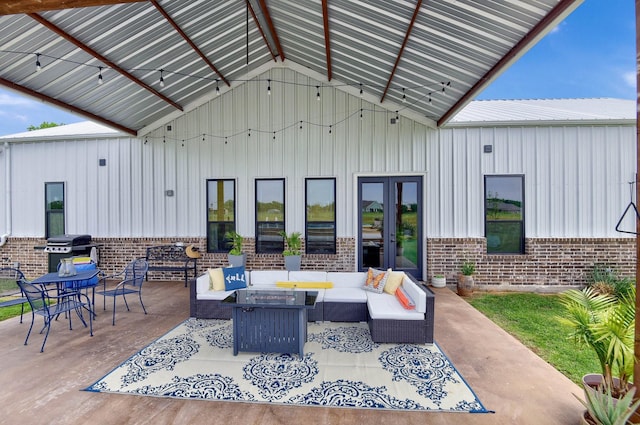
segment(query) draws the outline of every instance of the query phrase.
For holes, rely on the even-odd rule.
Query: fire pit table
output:
[[[315,307],[317,291],[264,290],[242,289],[227,297],[223,302],[232,304],[233,337],[234,339],[233,354],[237,355],[239,351],[260,352],[297,353],[302,358],[304,345],[307,339],[307,311]]]

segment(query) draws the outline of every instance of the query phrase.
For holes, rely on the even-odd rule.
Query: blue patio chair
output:
[[[103,285],[103,290],[96,293],[104,296],[103,309],[106,310],[106,297],[113,297],[113,312],[112,325],[115,325],[116,301],[117,297],[122,296],[127,310],[130,311],[126,298],[126,294],[132,294],[137,293],[142,307],[145,314],[148,314],[142,300],[142,285],[146,274],[148,270],[148,262],[144,259],[136,259],[129,263],[122,272],[109,276],[105,276],[101,278]],[[120,279],[120,282],[112,289],[107,290],[107,280]]]
[[[18,305],[21,305],[20,323],[23,323],[24,304],[28,304],[28,301],[18,284],[19,281],[24,279],[24,275],[20,270],[13,268],[0,268],[0,308]]]
[[[87,296],[77,292],[63,292],[55,295],[43,288],[32,284],[21,278],[18,284],[28,300],[32,311],[32,320],[24,344],[26,346],[35,320],[36,315],[42,316],[44,320],[44,325],[40,333],[46,329],[46,333],[40,351],[43,352],[50,330],[52,320],[64,313],[68,319],[69,323],[69,329],[72,330],[71,314],[74,310],[85,327],[87,326],[82,313],[83,308],[88,309],[89,305],[89,300]],[[93,336],[92,329],[92,314],[89,314],[89,321],[90,335]],[[86,303],[81,300],[82,295],[86,298]]]

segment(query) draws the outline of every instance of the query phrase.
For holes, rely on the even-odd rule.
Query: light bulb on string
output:
[[[42,68],[39,59],[41,54],[40,53],[36,53],[36,72],[40,72]]]
[[[361,98],[363,95],[363,87],[361,82],[360,84],[360,89],[359,94]]]
[[[164,81],[163,74],[164,70],[162,69],[160,69],[160,75],[159,84],[161,88],[165,87],[165,83]]]
[[[329,134],[332,134],[332,125],[329,125]]]
[[[205,139],[205,134],[203,134],[202,136],[202,140],[204,143]]]
[[[103,77],[101,71],[102,73],[102,68],[100,65],[99,69],[98,84],[98,85],[102,85],[103,83]]]
[[[276,133],[274,130],[273,135],[273,140],[277,139],[276,138]]]
[[[300,122],[299,129],[302,129],[303,127],[303,121],[301,120]]]
[[[320,97],[319,86],[316,86],[317,94],[316,92],[316,97],[318,101],[320,101]]]
[[[402,88],[403,95],[402,96],[402,102],[405,103],[406,103],[406,99],[405,88]]]
[[[362,121],[363,117],[363,110],[361,107],[360,112],[360,118]]]
[[[270,95],[271,95],[271,91],[270,78],[268,81],[267,94]]]
[[[218,95],[219,97],[220,93],[219,82],[217,78],[216,81],[216,95]]]
[[[248,129],[248,137],[251,137],[251,129]]]

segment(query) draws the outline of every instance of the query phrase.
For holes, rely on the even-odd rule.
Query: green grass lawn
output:
[[[564,308],[560,303],[558,295],[548,295],[525,293],[511,293],[507,294],[477,294],[468,299],[469,303],[484,314],[500,327],[504,329],[574,382],[580,384],[582,376],[588,373],[600,373],[600,367],[594,352],[589,347],[579,347],[569,338],[570,328],[559,321],[558,317],[564,315]]]

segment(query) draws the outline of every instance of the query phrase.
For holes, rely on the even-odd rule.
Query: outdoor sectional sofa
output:
[[[308,290],[317,291],[318,295],[315,309],[309,311],[308,321],[355,322],[368,322],[373,342],[384,343],[433,343],[434,325],[434,307],[435,297],[432,291],[409,275],[404,275],[401,286],[415,303],[415,309],[409,310],[404,308],[394,295],[386,293],[375,293],[364,289],[367,272],[288,271],[284,270],[255,270],[245,272],[246,280],[252,289],[276,289],[287,282],[297,290]],[[214,291],[210,289],[209,273],[192,280],[190,287],[190,316],[205,319],[231,319],[231,305],[221,302],[234,291]]]

